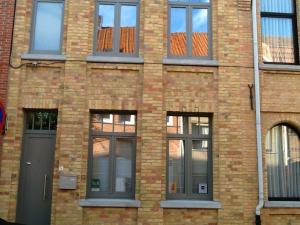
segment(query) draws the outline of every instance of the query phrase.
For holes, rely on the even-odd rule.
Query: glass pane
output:
[[[34,113],[34,128],[35,130],[39,130],[41,129],[42,121],[42,112],[38,112]]]
[[[35,129],[33,128],[34,122],[34,113],[30,112],[27,114],[27,129]]]
[[[261,11],[264,12],[269,12],[286,13],[292,13],[293,11],[293,4],[292,0],[261,0]]]
[[[262,34],[263,60],[266,62],[292,63],[295,61],[294,56],[294,42],[293,37],[292,20],[287,18],[270,18],[262,17]]]
[[[101,131],[102,129],[102,118],[101,114],[92,114],[91,117],[91,129],[94,130]]]
[[[50,126],[50,130],[56,130],[57,122],[57,113],[51,112],[50,114],[49,112]]]
[[[207,117],[200,117],[200,134],[203,135],[209,135],[209,118]]]
[[[192,52],[193,56],[208,56],[208,10],[206,9],[192,9]]]
[[[208,147],[208,141],[206,140],[193,140],[192,143],[192,193],[197,194],[197,193],[202,194],[207,194],[208,192],[208,184],[207,167]]]
[[[38,2],[37,7],[36,19],[34,39],[33,50],[48,51],[60,51],[61,29],[62,23],[63,7],[63,3]]]
[[[172,134],[172,133],[175,134],[177,133],[177,116],[168,116],[166,117],[167,125],[167,133]]]
[[[136,23],[136,15],[137,9],[136,11],[136,6],[127,6],[123,5],[122,7],[121,5],[121,11],[120,32],[120,47],[119,52],[122,53],[132,54],[135,50],[135,43]]]
[[[177,119],[177,130],[178,134],[183,134],[184,133],[184,129],[183,118],[182,116],[178,116]]]
[[[184,193],[185,191],[185,187],[184,189],[185,184],[184,179],[185,181],[184,174],[184,170],[185,172],[184,166],[185,166],[184,162],[185,152],[185,142],[182,140],[169,140],[169,150],[168,148],[169,154],[168,170],[169,184],[169,193]]]
[[[187,118],[189,119],[189,134],[198,135],[200,134],[200,117],[191,117]]]
[[[114,115],[114,132],[124,132],[124,120],[122,119],[123,117],[123,115]]]
[[[128,193],[132,192],[132,162],[134,146],[134,139],[121,138],[116,140],[116,148],[115,152],[116,162],[116,170],[115,191],[118,192],[124,192]]]
[[[93,138],[93,167],[92,172],[91,187],[91,191],[108,191],[109,181],[109,154],[110,140],[107,138]]]
[[[113,114],[102,114],[103,120],[103,132],[113,132]]]
[[[211,1],[209,0],[170,0],[168,1],[172,3],[173,2],[174,2],[177,3],[175,2],[180,3],[208,3]]]
[[[267,136],[266,147],[266,151],[268,182],[268,191],[269,197],[296,198],[300,198],[300,159],[299,138],[296,132],[292,129],[284,125],[280,125],[273,128],[268,132]]]
[[[171,23],[170,32],[170,54],[176,56],[182,56],[187,55],[187,48],[186,19],[186,8],[171,8],[170,17],[170,25]]]
[[[136,131],[136,127],[135,123],[136,117],[135,115],[126,115],[125,118],[125,132],[130,133],[134,133]]]
[[[115,9],[114,5],[99,5],[98,26],[97,40],[97,44],[96,51],[100,52],[112,52],[113,50],[113,41],[114,25],[114,21]]]

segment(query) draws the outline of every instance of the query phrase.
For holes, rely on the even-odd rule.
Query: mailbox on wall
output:
[[[77,187],[77,177],[76,175],[60,174],[59,183],[59,187],[60,189],[71,190],[75,190]]]

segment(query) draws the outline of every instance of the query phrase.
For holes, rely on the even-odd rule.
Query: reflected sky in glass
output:
[[[114,27],[114,5],[99,5],[99,17],[100,15],[99,22],[99,27]],[[102,18],[102,22],[101,20]]]
[[[192,28],[193,32],[203,32],[207,33],[208,31],[208,20],[207,22],[208,16],[208,10],[206,9],[192,9]]]
[[[292,0],[261,0],[261,11],[264,12],[270,12],[287,13],[292,13],[293,11],[293,5]]]
[[[171,27],[170,29],[171,33],[176,32],[186,32],[186,9],[184,8],[171,8]]]
[[[63,11],[63,3],[55,3],[39,2],[37,6],[37,11],[35,29],[34,45],[33,48],[34,50],[53,51],[60,51],[61,26]]]
[[[128,6],[124,5],[122,6],[121,7],[121,27],[135,27],[136,25],[136,6]]]
[[[292,38],[293,34],[292,24],[292,20],[291,19],[283,18],[268,18],[264,17],[266,18],[262,18],[262,32],[264,36],[284,37],[288,37]]]

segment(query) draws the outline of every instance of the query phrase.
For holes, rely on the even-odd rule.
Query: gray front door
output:
[[[18,198],[17,213],[16,219],[18,223],[29,225],[50,225],[51,213],[52,182],[53,178],[53,169],[55,146],[55,130],[47,130],[37,129],[33,126],[34,129],[30,130],[25,130],[24,132],[22,156],[20,167],[20,174]]]

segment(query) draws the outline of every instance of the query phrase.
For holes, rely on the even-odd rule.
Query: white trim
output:
[[[141,204],[139,200],[125,199],[81,199],[79,202],[79,206],[84,207],[104,207],[123,208],[138,208],[142,205]]]
[[[266,201],[265,204],[265,208],[300,208],[300,202],[298,201]]]
[[[221,207],[221,203],[218,201],[209,201],[191,200],[167,200],[165,201],[161,201],[160,203],[160,207],[163,208],[198,208],[215,209],[220,209]]]

